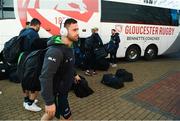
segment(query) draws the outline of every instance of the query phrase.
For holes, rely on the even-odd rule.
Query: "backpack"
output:
[[[104,74],[102,79],[101,82],[101,83],[113,88],[118,89],[122,88],[123,87],[124,87],[123,79],[122,78],[118,78],[112,74]]]
[[[18,72],[18,77],[22,83],[23,87],[27,87],[28,89],[34,91],[32,90],[36,91],[40,90],[40,85],[39,76],[40,76],[43,63],[44,59],[44,56],[48,48],[40,50],[38,50],[34,51],[27,55],[28,56],[24,59],[21,60],[25,62],[19,62],[23,64],[18,66],[21,67],[17,69],[19,69]]]
[[[116,71],[116,75],[115,73],[116,77],[121,78],[123,78],[124,82],[129,82],[133,81],[133,74],[129,72],[128,72],[124,69],[117,69]]]
[[[80,76],[81,79],[79,83],[77,84],[73,83],[72,88],[73,89],[76,96],[81,98],[86,97],[92,94],[93,93],[95,92],[88,86],[88,82],[87,81],[84,77]]]
[[[107,55],[108,57],[108,54],[105,49],[103,45],[102,47],[94,48],[93,52],[96,60],[102,59],[106,57]]]
[[[86,50],[88,50],[92,49],[93,45],[93,41],[91,36],[89,37],[88,37],[85,39],[84,46]]]
[[[8,67],[8,73],[9,81],[15,83],[20,83],[20,81],[17,74],[17,66],[16,65],[12,65]]]
[[[1,63],[0,64],[0,80],[4,80],[8,79],[8,77],[7,66],[5,64]]]
[[[6,62],[8,62],[10,64],[16,64],[18,60],[19,55],[22,51],[22,46],[24,38],[25,37],[20,36],[16,36],[10,39],[10,40],[5,43],[3,51],[3,56]]]
[[[26,56],[24,60],[22,59],[18,62],[23,64],[18,66],[21,67],[17,69],[19,69],[18,74],[18,78],[21,80],[23,87],[27,87],[28,89],[33,91],[33,90],[37,91],[39,90],[40,92],[40,82],[39,77],[41,73],[42,65],[43,67],[44,58],[45,54],[48,49],[49,48],[44,49],[33,51]],[[52,45],[52,46],[56,46],[56,45]],[[64,64],[64,60],[63,58],[63,62]],[[60,45],[58,45],[58,46],[62,46]],[[21,60],[23,61],[22,63]]]
[[[115,43],[112,42],[114,41],[110,41],[107,45],[106,50],[108,53],[112,53],[115,52],[117,47],[116,47]]]

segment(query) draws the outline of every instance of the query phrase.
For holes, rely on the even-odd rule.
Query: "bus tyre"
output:
[[[154,59],[157,55],[157,48],[154,46],[150,46],[146,48],[144,56],[146,60],[150,60]]]
[[[133,62],[139,59],[140,55],[140,51],[138,47],[136,46],[132,46],[128,48],[126,52],[126,60],[130,61],[128,62]]]

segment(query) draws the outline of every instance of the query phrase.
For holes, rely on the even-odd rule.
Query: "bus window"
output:
[[[178,11],[179,21],[179,26],[180,24],[180,10]]]
[[[171,9],[155,7],[141,5],[124,3],[116,2],[101,0],[101,22],[110,22],[125,23],[144,24],[160,25],[164,25],[177,26],[177,22],[172,22],[175,17],[177,17],[177,11],[176,14],[173,10],[173,14],[171,10]],[[177,18],[176,19],[177,21]]]
[[[3,5],[2,0],[0,0],[0,19],[2,19],[2,15],[3,13],[2,9]]]
[[[0,0],[0,7],[1,5],[0,10],[0,19],[14,19],[15,18],[14,9],[13,5],[14,6],[13,4],[13,0]]]
[[[179,20],[178,10],[176,10],[172,9],[171,11],[171,15],[172,25],[174,25],[178,26],[178,20],[179,22],[178,18]]]

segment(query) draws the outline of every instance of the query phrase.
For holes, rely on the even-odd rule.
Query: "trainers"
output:
[[[23,107],[25,107],[28,103],[29,102],[23,102]],[[35,104],[39,102],[38,101],[36,98],[34,101]]]
[[[28,102],[23,102],[23,107],[27,107],[26,106]]]
[[[35,104],[39,102],[38,101],[36,98],[34,101]]]
[[[117,67],[117,64],[112,64],[112,67]]]
[[[32,111],[36,112],[41,111],[41,108],[39,107],[34,103],[31,105],[26,104],[25,107],[26,110]]]
[[[90,76],[91,76],[93,75],[89,72],[91,71],[87,71],[86,70],[85,75]]]
[[[97,75],[97,72],[94,71],[92,74],[93,75]]]

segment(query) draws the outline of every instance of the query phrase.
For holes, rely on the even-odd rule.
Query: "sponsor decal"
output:
[[[167,27],[163,26],[165,27],[159,26],[136,26],[126,25],[125,28],[125,34],[130,35],[162,35],[167,36],[174,35],[174,32],[175,28],[171,27]]]
[[[55,35],[59,34],[59,26],[55,25],[41,14],[38,11],[38,9],[49,9],[64,15],[75,19],[81,21],[86,22],[90,21],[89,20],[95,12],[98,12],[98,0],[45,0],[17,0],[18,9],[18,13],[20,21],[23,27],[25,27],[25,24],[27,20],[27,17],[28,13],[32,18],[37,18],[41,21],[42,25],[41,25],[43,29],[51,28],[51,31],[47,31],[51,34]],[[54,17],[59,25],[63,18],[60,19],[56,17]]]
[[[115,25],[115,30],[119,33],[121,33],[123,29],[123,26],[121,25]]]

